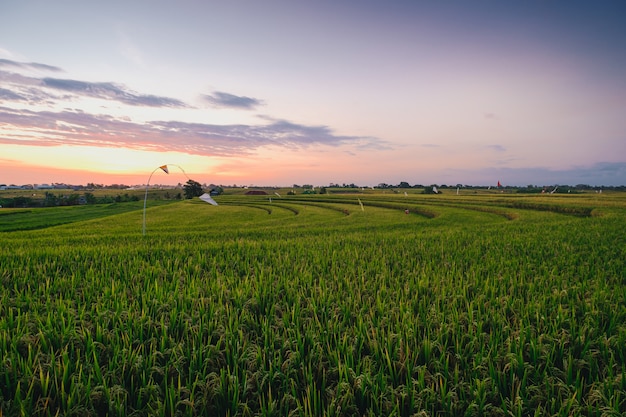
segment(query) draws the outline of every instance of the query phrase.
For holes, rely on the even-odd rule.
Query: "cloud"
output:
[[[492,150],[499,152],[504,152],[507,150],[504,146],[497,144],[493,144],[491,145],[487,145],[486,148]]]
[[[219,107],[243,109],[250,110],[264,104],[261,100],[244,96],[238,96],[223,92],[216,91],[211,95],[202,95],[203,99],[215,107]]]
[[[48,67],[42,64],[26,64],[8,60],[1,60],[0,68],[0,103],[6,103],[0,106],[0,143],[41,146],[73,145],[78,146],[122,147],[134,149],[160,151],[178,151],[192,154],[229,156],[248,155],[263,147],[279,147],[287,149],[303,149],[319,145],[334,147],[342,147],[341,151],[372,150],[390,149],[388,143],[378,138],[361,136],[345,136],[336,134],[330,127],[321,125],[305,125],[261,115],[259,124],[237,124],[223,125],[175,120],[161,120],[140,122],[104,114],[96,114],[81,110],[65,108],[68,99],[74,99],[80,108],[80,98],[93,98],[116,101],[131,106],[158,107],[184,109],[191,107],[175,98],[137,93],[120,84],[109,82],[88,82],[80,80],[48,77],[42,78],[2,70],[2,66],[22,69],[37,66]],[[252,109],[263,104],[261,100],[217,91],[204,98],[219,107]]]
[[[113,100],[134,106],[161,107],[183,108],[188,106],[181,101],[176,99],[151,95],[145,95],[137,94],[120,85],[107,82],[87,82],[67,79],[47,78],[43,78],[42,82],[45,87],[73,93],[79,95],[102,99]]]
[[[248,155],[262,147],[273,146],[294,149],[305,148],[316,145],[345,146],[360,149],[386,149],[386,143],[376,138],[335,135],[330,128],[323,126],[311,126],[301,125],[282,120],[275,120],[263,125],[220,125],[174,121],[155,121],[144,123],[139,123],[106,115],[96,115],[74,110],[66,110],[57,112],[45,111],[18,110],[0,106],[0,125],[4,125],[4,133],[0,132],[0,143],[45,146],[73,145],[82,146],[125,147],[136,149],[162,151],[178,151],[200,155],[216,155],[225,156]],[[11,134],[6,132],[20,132]]]
[[[76,99],[86,97],[117,101],[132,106],[176,108],[183,108],[190,107],[185,103],[177,99],[166,97],[136,93],[122,85],[108,82],[88,82],[77,80],[46,77],[42,78],[2,70],[3,67],[10,67],[16,69],[40,68],[55,71],[62,71],[57,68],[43,64],[33,63],[21,63],[0,58],[0,79],[3,85],[0,100],[7,101],[27,101],[33,104],[39,104],[44,103],[51,104],[60,99],[58,92],[69,93]]]
[[[275,120],[266,125],[215,125],[174,121],[164,122],[152,122],[151,125],[159,128],[161,133],[177,140],[183,137],[188,139],[186,146],[194,146],[203,149],[210,147],[212,151],[216,151],[223,155],[246,154],[261,147],[272,146],[295,149],[309,147],[315,145],[340,146],[353,146],[360,149],[375,148],[383,149],[386,144],[382,141],[372,137],[343,136],[335,135],[330,128],[323,126],[310,126],[297,124],[282,120]]]
[[[61,68],[45,64],[37,63],[26,63],[5,59],[0,59],[0,67],[10,67],[22,69],[32,69],[48,71],[55,72],[62,72]]]
[[[24,97],[10,90],[2,88],[0,88],[0,100],[15,101],[20,101],[25,99]]]
[[[0,82],[2,86],[0,94],[0,101],[5,102],[9,102],[13,101],[20,102],[25,102],[29,104],[37,104],[54,103],[57,98],[55,95],[51,94],[41,87],[41,79],[10,72],[0,70]]]

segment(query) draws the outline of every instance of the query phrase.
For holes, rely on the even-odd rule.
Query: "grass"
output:
[[[42,229],[59,225],[79,222],[91,219],[98,219],[123,213],[135,211],[143,209],[143,202],[138,201],[130,203],[119,203],[45,208],[15,209],[3,209],[0,212],[0,232]],[[171,203],[173,201],[151,201],[150,206],[162,205]]]
[[[2,232],[0,247],[0,398],[3,415],[399,415],[620,415],[626,412],[626,242],[623,237],[626,197],[586,198],[475,196],[361,196],[363,211],[355,197],[334,195],[284,198],[218,196],[219,207],[188,201],[148,208],[148,235],[141,236],[141,209],[104,217],[76,217],[74,223],[34,230]]]

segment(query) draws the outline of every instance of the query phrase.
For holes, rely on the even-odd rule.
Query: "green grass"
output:
[[[91,219],[97,219],[133,211],[143,210],[143,201],[132,202],[90,205],[41,208],[17,209],[2,209],[0,212],[0,232],[41,229],[64,224],[79,222]],[[150,201],[149,207],[172,203],[172,201]]]
[[[77,214],[72,224],[0,233],[0,396],[2,415],[297,415],[401,415],[576,415],[597,416],[626,414],[626,242],[623,232],[626,221],[626,196],[615,195],[592,198],[473,196],[320,196],[281,198],[220,196],[218,208],[196,200],[151,207],[147,210],[147,236],[142,236],[142,209],[102,217]],[[30,218],[34,224],[41,220],[28,213],[7,216]],[[41,217],[54,209],[40,209]]]

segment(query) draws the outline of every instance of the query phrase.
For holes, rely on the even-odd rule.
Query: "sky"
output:
[[[433,1],[357,0],[276,1],[150,0],[87,2],[80,0],[2,0],[0,10],[0,184],[66,183],[145,184],[156,167],[171,163],[170,175],[155,171],[151,183],[184,183],[189,177],[201,183],[231,185],[353,184],[370,187],[381,183],[496,185],[626,185],[626,12],[624,0]]]

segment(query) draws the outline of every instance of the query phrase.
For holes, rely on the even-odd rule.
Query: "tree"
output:
[[[97,200],[93,193],[87,192],[85,194],[85,199],[88,205],[89,204],[96,204],[97,202]]]
[[[193,180],[189,179],[183,187],[184,191],[185,198],[188,199],[192,199],[193,197],[197,197],[202,195],[204,193],[201,184]]]
[[[435,184],[433,184],[429,186],[424,188],[423,193],[424,194],[441,194],[441,191],[436,188],[439,187]]]
[[[45,193],[44,206],[49,207],[56,206],[57,204],[57,198],[53,193],[46,191]]]

